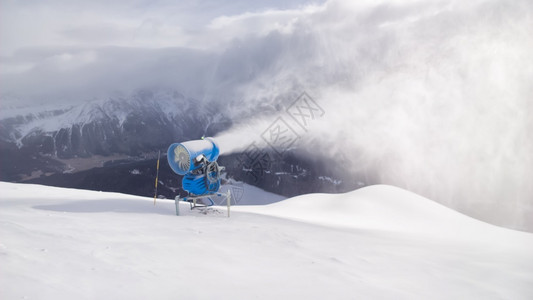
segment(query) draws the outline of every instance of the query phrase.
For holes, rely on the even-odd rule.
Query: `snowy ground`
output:
[[[30,185],[0,183],[0,299],[9,299],[533,299],[533,234],[509,230],[482,223],[452,211],[429,200],[391,186],[375,186],[340,195],[315,194],[296,197],[265,206],[233,206],[231,218],[227,218],[225,208],[210,210],[204,215],[198,211],[190,212],[186,203],[179,208],[187,215],[176,217],[173,201],[159,201],[154,208],[151,199],[111,193],[104,193]],[[268,197],[267,193],[256,191],[243,197]]]

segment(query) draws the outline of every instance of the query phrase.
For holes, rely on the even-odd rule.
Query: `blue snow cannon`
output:
[[[202,138],[204,139],[171,144],[168,149],[167,154],[167,159],[170,167],[176,174],[183,175],[182,184],[182,188],[192,196],[202,196],[217,193],[220,187],[220,168],[217,162],[220,152],[218,144],[211,138]]]

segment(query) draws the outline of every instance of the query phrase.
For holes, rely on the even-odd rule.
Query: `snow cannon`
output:
[[[200,140],[195,140],[172,144],[168,149],[167,154],[167,159],[170,167],[176,174],[183,175],[182,184],[182,188],[189,193],[190,196],[203,196],[217,193],[220,187],[220,172],[221,168],[216,161],[220,155],[219,147],[213,138],[203,138]]]
[[[185,175],[199,169],[203,165],[201,164],[203,157],[209,161],[212,162],[217,160],[220,152],[217,144],[213,138],[205,138],[203,139],[171,144],[168,149],[167,156],[168,162],[171,168],[176,174]]]

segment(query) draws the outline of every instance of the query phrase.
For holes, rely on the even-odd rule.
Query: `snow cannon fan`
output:
[[[183,175],[182,184],[182,188],[189,193],[189,197],[182,198],[185,201],[194,200],[194,207],[196,207],[196,199],[208,197],[211,206],[215,203],[208,196],[218,194],[220,186],[220,172],[223,168],[218,165],[217,160],[220,152],[219,147],[213,138],[203,138],[200,140],[195,140],[172,144],[168,149],[167,154],[167,159],[170,167],[176,174]]]

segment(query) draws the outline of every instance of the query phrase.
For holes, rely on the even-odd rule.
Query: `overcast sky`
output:
[[[258,1],[239,0],[235,1],[195,0],[173,1],[73,1],[61,0],[39,1],[17,1],[1,0],[0,20],[1,56],[9,55],[20,49],[31,47],[88,47],[117,46],[157,48],[166,47],[181,47],[204,48],[214,45],[223,40],[233,38],[239,33],[237,29],[228,24],[239,19],[241,23],[257,14],[267,14],[271,12],[297,10],[312,3],[318,3],[324,1],[305,1],[301,0],[275,1],[262,0]],[[253,28],[242,28],[243,31],[260,32],[263,26],[256,21]],[[268,19],[269,24],[277,19]]]
[[[198,97],[204,88],[197,86],[200,81],[202,86],[218,60],[217,56],[232,45],[235,41],[264,36],[275,30],[286,31],[301,16],[319,9],[320,1],[291,0],[287,1],[203,1],[192,0],[184,1],[10,1],[2,0],[0,10],[0,78],[2,82],[2,94],[7,102],[10,96],[26,99],[67,97],[71,99],[80,98],[85,94],[158,86],[167,86]],[[186,51],[175,48],[189,48],[197,51]],[[200,77],[189,81],[188,75]]]

